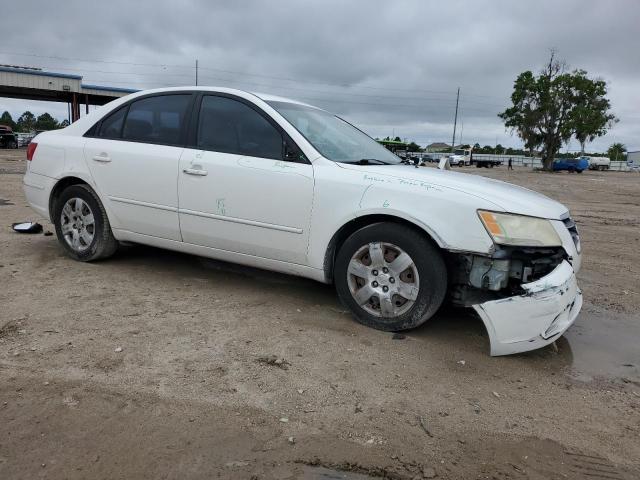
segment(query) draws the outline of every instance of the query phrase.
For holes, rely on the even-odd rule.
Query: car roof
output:
[[[194,91],[224,93],[241,97],[248,99],[253,98],[266,102],[278,101],[301,105],[320,110],[319,108],[296,100],[269,94],[260,93],[225,87],[207,86],[186,86],[166,87],[143,90],[121,97],[94,110],[88,115],[82,117],[65,129],[66,133],[80,135],[84,134],[92,125],[109,111],[113,111],[124,103],[146,95],[160,94],[164,93]]]
[[[312,105],[293,99],[270,94],[226,87],[210,86],[205,86],[199,85],[197,86],[185,86],[167,87],[143,90],[137,92],[132,96],[141,96],[146,94],[179,91],[208,91],[221,93],[238,94],[241,96],[248,94],[257,97],[266,102],[274,101],[285,102],[313,107]]]

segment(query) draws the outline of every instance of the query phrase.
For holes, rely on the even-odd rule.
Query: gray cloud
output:
[[[549,47],[555,47],[572,68],[582,68],[608,81],[613,108],[621,120],[607,136],[594,142],[592,149],[604,149],[615,140],[624,142],[631,149],[640,149],[640,94],[637,87],[640,70],[640,50],[633,38],[638,35],[640,4],[634,0],[604,1],[579,0],[522,2],[504,1],[317,1],[243,1],[225,2],[191,1],[171,2],[114,0],[92,4],[76,1],[52,3],[23,0],[12,4],[11,13],[0,18],[3,42],[0,48],[0,63],[28,65],[83,75],[85,82],[136,88],[193,84],[195,58],[200,60],[200,84],[229,86],[297,98],[338,113],[375,136],[397,135],[421,142],[450,141],[456,88],[461,86],[462,141],[519,146],[519,140],[507,133],[496,115],[507,105],[513,81],[522,70],[539,70],[547,59]],[[60,117],[66,117],[66,105],[53,106],[0,98],[0,109],[20,114],[24,109],[53,111]]]

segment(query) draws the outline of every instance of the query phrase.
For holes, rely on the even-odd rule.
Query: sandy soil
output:
[[[573,329],[553,347],[518,356],[491,358],[481,321],[465,310],[445,309],[430,322],[400,339],[359,325],[344,312],[331,287],[300,279],[145,247],[129,247],[110,260],[92,264],[77,263],[64,256],[54,236],[15,234],[9,224],[37,217],[25,204],[20,175],[25,162],[16,162],[12,152],[0,151],[0,438],[0,478],[257,478],[372,478],[637,478],[640,474],[640,389],[639,248],[640,188],[638,175],[608,172],[574,175],[466,168],[467,172],[501,178],[545,193],[570,205],[581,230],[586,256],[580,279],[587,304]]]

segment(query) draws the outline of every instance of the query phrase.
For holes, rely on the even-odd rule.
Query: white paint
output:
[[[562,221],[569,212],[564,206],[538,193],[491,179],[450,171],[402,165],[368,165],[340,164],[324,158],[294,127],[264,101],[276,98],[225,88],[190,87],[141,92],[113,101],[62,130],[40,134],[33,140],[39,144],[23,180],[26,198],[34,209],[48,218],[49,196],[58,179],[70,176],[80,177],[93,187],[103,203],[116,238],[326,281],[323,264],[332,238],[339,229],[356,218],[369,215],[385,215],[403,219],[419,227],[443,249],[481,254],[492,254],[495,245],[477,216],[477,209],[513,213],[549,219],[561,238],[569,259],[543,279],[525,286],[531,295],[475,305],[491,337],[492,355],[505,354],[537,348],[556,339],[573,321],[582,304],[574,273],[580,268],[580,254]],[[147,93],[193,89],[232,94],[254,103],[283,128],[309,160],[308,164],[176,147],[83,137],[84,133],[105,115],[131,99]]]
[[[578,287],[574,270],[568,262],[564,261],[546,276],[534,282],[521,285],[527,293],[520,296],[486,302],[473,307],[482,319],[489,335],[492,356],[505,355],[533,350],[549,344],[558,339],[575,320],[582,306],[582,294]]]

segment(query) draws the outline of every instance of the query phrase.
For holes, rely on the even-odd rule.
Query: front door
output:
[[[306,259],[314,181],[312,166],[298,155],[293,155],[291,161],[283,160],[285,148],[294,148],[266,114],[247,102],[226,96],[203,95],[200,105],[193,148],[186,148],[181,157],[178,180],[180,225],[184,242],[211,247],[227,251],[294,263],[306,264]]]

